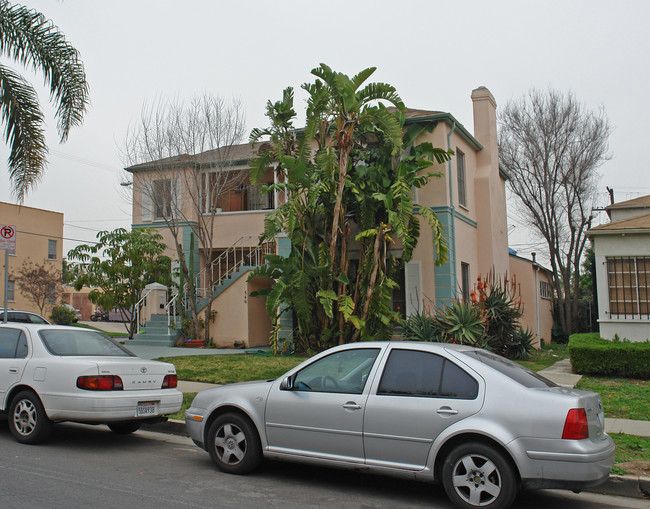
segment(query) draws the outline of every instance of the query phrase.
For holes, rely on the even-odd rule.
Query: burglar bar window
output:
[[[610,317],[623,318],[650,318],[649,286],[650,282],[650,257],[609,257],[605,260],[607,264]]]

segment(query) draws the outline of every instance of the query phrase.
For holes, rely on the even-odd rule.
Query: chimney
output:
[[[537,253],[533,252],[530,254],[532,255],[532,259],[533,263],[536,263],[536,254]]]

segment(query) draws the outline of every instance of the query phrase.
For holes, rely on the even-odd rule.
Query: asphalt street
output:
[[[0,445],[2,452],[0,459],[0,506],[6,509],[23,508],[177,508],[188,507],[241,508],[279,507],[286,508],[420,508],[452,509],[441,488],[426,483],[389,478],[348,471],[277,462],[265,462],[259,472],[246,476],[234,476],[222,473],[215,469],[207,453],[199,449],[186,437],[142,431],[126,436],[116,435],[103,426],[87,426],[72,424],[58,424],[49,443],[36,446],[28,446],[16,443],[6,427],[0,423]],[[605,496],[588,493],[576,494],[564,491],[530,491],[519,496],[515,508],[538,509],[582,509],[647,508],[647,500]]]

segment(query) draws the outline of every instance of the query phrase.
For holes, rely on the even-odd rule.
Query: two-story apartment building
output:
[[[265,282],[247,281],[246,269],[263,260],[263,254],[251,250],[263,230],[265,214],[284,200],[278,193],[264,194],[248,180],[248,165],[260,147],[246,144],[229,148],[226,170],[237,184],[214,196],[208,191],[224,173],[223,151],[212,151],[194,155],[183,155],[126,168],[133,176],[133,228],[152,227],[160,230],[169,246],[174,246],[174,235],[182,245],[186,261],[193,263],[197,273],[215,269],[223,275],[225,266],[235,264],[239,255],[241,269],[229,274],[222,287],[201,297],[212,297],[216,318],[210,326],[209,334],[218,346],[232,346],[236,341],[252,346],[268,343],[270,324],[262,299],[249,298],[251,292]],[[445,229],[449,251],[448,262],[436,267],[431,231],[423,227],[412,261],[406,263],[400,282],[400,290],[394,293],[394,307],[411,314],[423,305],[440,306],[460,296],[468,296],[478,275],[493,271],[504,275],[510,270],[508,253],[505,187],[506,175],[499,169],[497,146],[496,101],[487,88],[481,87],[472,92],[474,124],[473,134],[450,113],[411,109],[406,110],[406,124],[435,121],[436,128],[417,139],[456,152],[451,161],[432,168],[443,175],[417,190],[415,202],[418,207],[427,207],[436,212]],[[196,240],[196,229],[198,221],[204,221],[212,232],[209,249]],[[278,238],[275,248],[280,252],[286,248],[287,239]],[[278,178],[270,168],[263,180],[268,183]],[[176,251],[170,249],[169,256],[176,257]],[[173,219],[170,229],[169,216]]]
[[[0,309],[3,305],[5,292],[7,292],[8,307],[41,313],[30,299],[22,295],[14,278],[21,267],[25,262],[30,261],[36,264],[44,264],[60,271],[62,267],[62,261],[63,213],[12,204],[0,201],[0,224],[15,226],[16,248],[8,255],[8,286],[4,288],[4,273],[7,269],[4,265],[5,255],[1,250],[0,262],[3,268],[3,272],[0,278]]]

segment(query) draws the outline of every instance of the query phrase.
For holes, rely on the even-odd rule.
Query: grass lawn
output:
[[[611,473],[619,475],[621,474],[650,475],[650,438],[646,438],[622,434],[610,434],[616,444],[615,463],[616,463]]]
[[[528,360],[524,361],[518,361],[518,363],[536,372],[546,368],[561,360],[569,357],[567,346],[566,344],[560,344],[552,343],[532,352]]]
[[[114,332],[107,332],[92,326],[86,324],[74,323],[72,326],[94,330],[101,332],[106,335],[110,337],[128,337],[128,333]]]
[[[650,381],[619,378],[608,378],[583,376],[575,388],[597,392],[601,395],[606,418],[621,418],[639,420],[650,420]]]
[[[157,359],[165,362],[169,362],[175,365],[179,380],[224,384],[244,381],[274,379],[281,375],[306,359],[305,357],[293,356],[278,356],[258,354],[235,354],[233,355],[203,355],[163,358]]]

